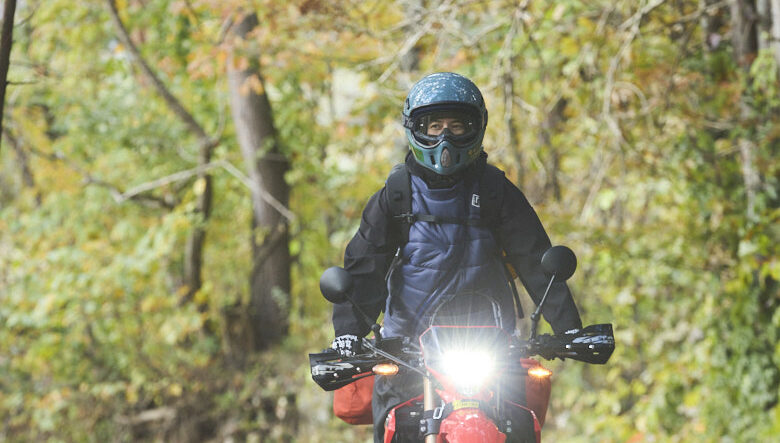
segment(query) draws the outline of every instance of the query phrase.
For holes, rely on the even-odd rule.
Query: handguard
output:
[[[364,356],[359,355],[351,357],[343,357],[338,351],[329,348],[320,353],[310,353],[309,356],[312,379],[325,391],[332,391],[347,385],[361,378],[373,375],[372,370],[373,365],[377,363],[377,358],[364,358]]]
[[[348,357],[343,356],[336,350],[328,348],[319,353],[310,353],[309,356],[312,379],[325,391],[332,391],[365,377],[373,375],[373,367],[377,364],[390,361],[385,357],[379,354],[380,350],[384,353],[393,356],[402,356],[409,352],[407,340],[393,337],[381,340],[381,344],[375,347],[368,340],[364,339],[362,349],[372,348],[377,352],[366,352]]]
[[[599,324],[588,326],[576,332],[557,335],[540,335],[530,344],[531,352],[547,359],[562,358],[568,358],[593,364],[605,364],[613,353],[615,345],[612,324]]]

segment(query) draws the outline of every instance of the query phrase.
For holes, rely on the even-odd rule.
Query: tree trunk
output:
[[[755,57],[758,47],[757,24],[758,18],[756,11],[755,1],[749,0],[732,0],[731,5],[731,23],[732,43],[736,60],[743,69],[748,70]]]
[[[543,146],[547,147],[550,157],[548,164],[548,178],[545,184],[545,190],[552,193],[556,201],[560,201],[562,197],[558,174],[560,170],[560,153],[558,149],[552,142],[552,137],[557,131],[559,127],[565,120],[564,112],[568,103],[565,98],[559,98],[548,112],[541,126],[540,135],[541,142]]]
[[[18,138],[9,130],[7,129],[3,131],[4,137],[8,140],[18,159],[23,185],[27,188],[35,190],[35,198],[37,206],[41,206],[42,198],[41,192],[35,189],[36,185],[34,176],[30,167],[28,155]]]
[[[750,0],[733,0],[731,5],[732,41],[736,61],[745,72],[749,72],[752,63],[762,45],[769,45],[777,42],[761,42],[760,37],[762,28],[766,30],[773,28],[768,4],[761,0],[756,3]],[[740,154],[740,163],[745,189],[746,218],[754,222],[756,215],[755,209],[756,197],[762,183],[755,164],[755,155],[756,145],[749,135],[744,135],[734,142]],[[747,129],[745,133],[750,134],[754,132],[750,122],[753,111],[750,102],[743,97],[739,104],[739,120],[741,125]]]
[[[516,68],[519,57],[512,55],[506,62],[505,70],[502,76],[503,86],[504,112],[504,120],[508,135],[508,140],[510,152],[512,153],[517,171],[517,177],[516,184],[520,189],[524,189],[525,185],[525,162],[524,155],[517,136],[517,123],[514,114],[514,103],[515,95],[513,69]]]
[[[233,50],[228,66],[228,74],[232,112],[238,140],[252,187],[251,192],[253,209],[252,236],[253,265],[250,280],[251,297],[248,316],[250,321],[251,345],[257,350],[263,350],[276,343],[287,334],[290,284],[290,257],[288,245],[288,221],[282,211],[287,207],[289,189],[284,177],[289,166],[287,160],[280,151],[269,101],[264,91],[262,78],[259,67],[259,54],[243,52],[241,43],[258,24],[258,18],[254,13],[245,16],[233,30],[238,46]],[[241,70],[240,66],[247,59],[249,66]]]
[[[780,66],[780,0],[770,0],[770,7],[769,16],[768,18],[771,22],[768,27],[770,32],[770,47],[775,58],[777,65]]]
[[[7,84],[7,78],[10,62],[10,54],[13,41],[13,33],[14,19],[16,4],[16,0],[6,0],[4,3],[3,16],[2,31],[0,35],[0,128],[2,128],[5,95]]]
[[[756,9],[758,25],[757,27],[758,35],[758,48],[761,50],[769,50],[780,67],[780,0],[756,0]]]
[[[757,42],[759,51],[770,47],[771,30],[770,9],[770,0],[756,0],[756,11],[758,18],[758,31]]]

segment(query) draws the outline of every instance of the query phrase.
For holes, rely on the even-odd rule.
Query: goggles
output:
[[[413,113],[406,125],[423,148],[436,148],[442,141],[446,140],[456,146],[468,146],[479,136],[481,128],[481,119],[477,112],[461,109],[432,109]]]

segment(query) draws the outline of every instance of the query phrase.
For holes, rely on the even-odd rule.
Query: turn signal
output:
[[[551,376],[552,372],[544,367],[538,366],[528,370],[528,374],[536,378],[546,378]]]
[[[372,370],[374,374],[381,375],[390,376],[394,375],[398,373],[399,368],[396,364],[388,363],[383,363],[374,366]]]

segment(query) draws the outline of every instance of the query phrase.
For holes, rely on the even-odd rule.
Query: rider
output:
[[[514,330],[514,301],[501,256],[513,267],[527,291],[538,305],[548,282],[540,265],[541,255],[552,245],[538,217],[522,192],[499,172],[502,201],[498,203],[498,217],[493,226],[465,221],[480,218],[480,178],[491,170],[482,145],[488,115],[481,92],[468,78],[447,72],[428,75],[414,85],[405,100],[402,115],[410,150],[405,160],[411,183],[412,212],[432,215],[426,220],[404,225],[391,210],[392,191],[386,185],[372,196],[364,209],[359,229],[348,245],[345,254],[345,268],[353,277],[351,298],[374,320],[384,311],[382,336],[407,336],[415,338],[422,332],[431,307],[438,305],[450,295],[466,291],[484,291],[496,298],[504,313],[512,313],[502,323],[510,332]],[[392,378],[377,377],[374,386],[373,409],[376,441],[382,441],[384,419],[391,408],[419,393],[419,384],[400,374]],[[333,320],[336,338],[331,346],[346,356],[359,351],[359,339],[371,331],[361,314],[348,303],[334,305]],[[582,327],[580,317],[566,283],[554,283],[542,312],[556,334]]]

